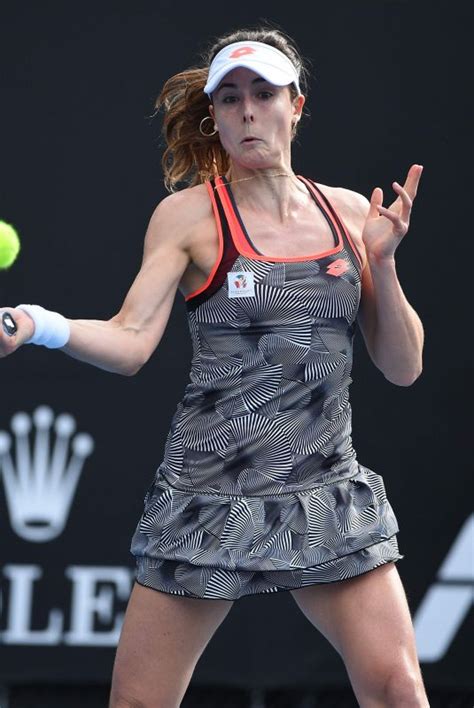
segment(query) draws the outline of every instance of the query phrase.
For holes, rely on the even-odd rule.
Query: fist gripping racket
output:
[[[17,231],[12,225],[0,220],[0,268],[3,269],[9,268],[15,261],[20,250],[20,240]],[[9,313],[5,312],[2,316],[2,323],[4,332],[9,336],[14,335],[17,331],[17,326],[15,321]]]

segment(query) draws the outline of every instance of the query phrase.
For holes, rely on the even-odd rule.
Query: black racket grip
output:
[[[4,332],[9,336],[13,336],[17,331],[17,326],[15,321],[11,315],[7,312],[4,312],[2,316],[2,323]]]

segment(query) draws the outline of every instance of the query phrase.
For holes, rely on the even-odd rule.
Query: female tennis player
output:
[[[403,185],[393,182],[394,202],[384,207],[382,189],[375,186],[369,200],[353,190],[321,184],[292,170],[291,149],[305,105],[308,69],[293,40],[279,30],[261,27],[229,33],[213,44],[202,64],[172,76],[164,85],[155,107],[165,109],[163,129],[167,144],[162,163],[168,195],[155,207],[145,236],[143,264],[118,313],[107,321],[72,320],[34,304],[2,309],[7,320],[0,341],[3,357],[27,343],[62,349],[67,355],[109,371],[134,376],[152,355],[163,335],[177,290],[185,297],[193,350],[189,383],[172,419],[165,448],[130,545],[138,566],[115,660],[109,708],[132,706],[178,708],[201,654],[236,600],[246,595],[288,591],[308,619],[341,655],[359,704],[364,707],[428,707],[406,595],[395,564],[402,558],[397,543],[398,522],[387,497],[382,476],[360,462],[352,445],[349,391],[354,335],[359,325],[371,360],[391,384],[409,387],[422,373],[423,326],[403,293],[396,271],[396,252],[406,235],[423,166],[412,164]]]

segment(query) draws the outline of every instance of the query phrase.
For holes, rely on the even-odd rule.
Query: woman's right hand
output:
[[[58,350],[74,358],[110,372],[131,376],[138,372],[156,348],[166,327],[180,281],[191,261],[190,243],[198,232],[196,224],[213,218],[212,208],[206,189],[200,185],[195,188],[185,189],[165,197],[153,211],[145,236],[143,259],[140,269],[127,293],[119,312],[108,320],[80,319],[68,319],[70,334],[68,342]],[[35,324],[27,313],[20,308],[0,308],[0,359],[12,353],[33,336]],[[10,337],[3,329],[2,316],[6,312],[10,313],[17,325],[17,332]]]
[[[7,308],[0,308],[0,358],[5,357],[17,350],[23,344],[33,336],[35,328],[32,318],[25,312],[22,309],[6,307]],[[2,317],[5,312],[8,312],[15,321],[17,328],[16,334],[8,335],[3,328]]]

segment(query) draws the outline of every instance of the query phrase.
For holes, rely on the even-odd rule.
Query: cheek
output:
[[[228,147],[227,146],[232,140],[232,131],[229,131],[228,127],[221,121],[219,125],[219,138],[224,147]]]
[[[222,147],[227,154],[232,155],[236,155],[238,152],[238,147],[237,143],[236,138],[232,136],[232,130],[230,133],[223,127],[219,127],[219,140]]]
[[[286,105],[278,106],[269,106],[267,110],[262,113],[262,117],[267,127],[277,131],[287,131],[291,123],[291,116]]]
[[[219,127],[219,136],[222,143],[224,147],[233,146],[237,145],[240,133],[236,126],[235,121],[230,120],[227,116],[226,118],[220,120]]]

